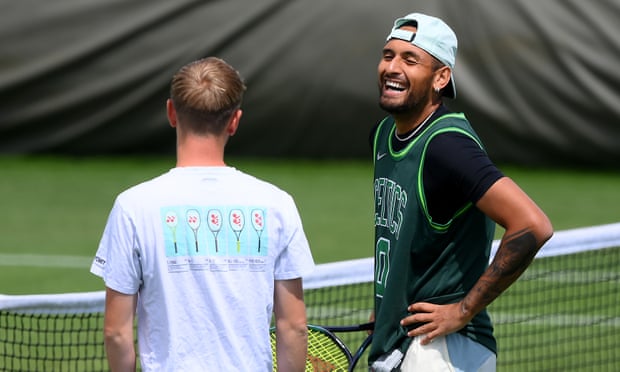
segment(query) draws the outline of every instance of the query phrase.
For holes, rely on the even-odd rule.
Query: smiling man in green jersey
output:
[[[497,346],[486,307],[521,275],[542,245],[551,237],[553,231],[549,220],[533,201],[510,179],[502,174],[488,157],[480,140],[462,113],[452,113],[443,103],[443,96],[453,98],[457,94],[453,73],[457,48],[457,36],[441,19],[414,12],[396,20],[384,46],[378,68],[380,105],[389,115],[374,128],[371,138],[374,153],[375,229],[375,327],[369,362],[373,371],[495,371]],[[490,252],[496,222],[505,229],[497,254],[489,265]]]

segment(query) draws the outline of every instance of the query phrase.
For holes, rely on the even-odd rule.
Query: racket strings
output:
[[[326,334],[315,330],[309,330],[308,335],[308,360],[312,365],[312,371],[322,372],[335,371],[347,371],[349,364],[349,358],[346,353],[342,348],[333,338]]]
[[[308,372],[324,372],[347,371],[350,364],[349,357],[343,347],[334,338],[327,334],[315,329],[308,329],[308,348],[305,371]],[[276,344],[276,339],[275,332],[271,332],[271,340],[273,359],[273,372],[277,371]]]

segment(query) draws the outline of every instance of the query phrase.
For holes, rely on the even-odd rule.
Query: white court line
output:
[[[51,255],[29,254],[12,254],[0,253],[0,266],[25,267],[43,267],[66,268],[75,268],[86,269],[90,268],[93,258],[94,257],[67,255]]]
[[[527,269],[524,275],[520,278],[518,283],[534,282],[557,283],[565,285],[576,284],[590,284],[605,283],[611,285],[616,285],[620,284],[620,272],[616,271],[609,271],[585,270],[573,269],[561,271],[551,271],[547,269],[532,267]]]
[[[545,326],[568,327],[581,326],[620,327],[620,313],[617,312],[612,315],[576,314],[551,314],[529,313],[518,313],[494,311],[489,308],[489,314],[495,326],[501,326],[515,324],[519,326],[527,325],[532,326]],[[324,319],[335,318],[347,320],[351,324],[362,322],[365,317],[370,313],[371,309],[358,309],[327,306],[313,306],[311,305],[307,307],[307,314],[309,319],[323,318]]]
[[[615,316],[589,315],[557,314],[524,314],[501,312],[493,312],[491,308],[489,311],[493,324],[498,325],[510,324],[517,323],[521,325],[542,325],[565,326],[592,326],[615,327],[620,327],[620,317]]]

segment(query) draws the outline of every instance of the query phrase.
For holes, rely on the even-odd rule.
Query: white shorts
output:
[[[439,337],[433,340],[431,344],[421,345],[420,342],[425,336],[418,336],[413,339],[405,355],[400,368],[401,372],[416,372],[420,371],[431,372],[437,371],[442,372],[450,371],[453,372],[496,372],[496,355],[492,351],[469,338],[457,333],[453,333],[446,336]]]

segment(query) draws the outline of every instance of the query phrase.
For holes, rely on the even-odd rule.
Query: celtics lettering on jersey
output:
[[[408,199],[407,193],[405,189],[391,179],[385,178],[377,178],[374,185],[375,201],[375,213],[374,218],[375,228],[382,227],[388,236],[383,236],[378,238],[376,244],[376,263],[375,267],[376,293],[377,297],[382,297],[389,274],[389,258],[391,241],[398,239],[403,222],[404,214]]]

